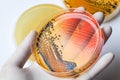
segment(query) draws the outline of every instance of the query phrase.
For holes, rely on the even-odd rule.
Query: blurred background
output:
[[[53,4],[55,4],[64,8],[65,8],[64,4],[63,4],[62,0],[1,0],[0,3],[0,68],[1,68],[3,64],[12,54],[17,47],[16,43],[15,42],[14,31],[15,33],[15,27],[16,23],[19,18],[25,11],[34,6],[40,4],[48,3]],[[111,20],[110,21],[103,24],[102,23],[102,27],[105,26],[111,26],[113,30],[112,34],[107,42],[104,47],[102,51],[100,56],[101,56],[108,52],[111,52],[115,54],[115,58],[111,64],[98,76],[93,80],[120,80],[120,12],[116,17]]]

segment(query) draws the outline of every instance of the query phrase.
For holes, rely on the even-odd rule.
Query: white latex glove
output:
[[[37,35],[37,32],[33,31],[26,37],[26,38],[20,46],[18,47],[14,53],[3,66],[0,72],[0,80],[73,80],[73,78],[66,78],[68,79],[59,78],[52,76],[47,73],[41,69],[41,68],[36,62],[34,63],[30,66],[26,68],[23,68],[24,65],[29,58],[31,54],[32,54],[31,49],[33,45]],[[106,54],[100,58],[94,66],[87,72],[83,75],[77,78],[77,80],[90,80],[94,78],[96,76],[102,71],[110,64],[108,63],[111,63],[114,57],[115,56],[111,53],[108,53]],[[103,29],[102,27],[103,35],[105,36],[105,40],[106,42],[109,37],[112,31],[111,27],[104,27]],[[99,23],[100,25],[103,21],[104,17],[103,13],[99,12],[98,12],[94,14],[94,16]],[[82,6],[81,8],[78,8],[77,11],[82,10],[84,11],[85,10]]]

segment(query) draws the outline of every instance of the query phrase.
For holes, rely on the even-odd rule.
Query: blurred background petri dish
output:
[[[70,9],[66,10],[62,10],[57,12],[53,14],[54,16],[45,19],[42,24],[39,25],[37,29],[36,29],[39,34],[36,40],[36,43],[34,47],[34,53],[36,60],[41,67],[46,71],[51,74],[58,77],[74,77],[78,76],[82,74],[90,68],[96,61],[99,55],[104,43],[104,40],[102,35],[101,30],[98,23],[93,17],[90,13],[86,12],[77,12],[73,9]],[[40,26],[40,30],[39,28]],[[42,30],[41,28],[42,26]]]
[[[58,10],[61,10],[62,8],[56,5],[50,4],[42,4],[35,6],[27,10],[21,15],[16,24],[15,32],[15,36],[16,44],[18,45],[22,44],[21,43],[24,39],[29,33],[31,30],[35,30],[38,25],[39,25],[42,20],[44,20],[44,18],[46,18],[51,14],[52,14]],[[35,57],[31,56],[30,60],[34,60],[34,58]]]
[[[87,10],[88,11],[93,14],[96,12],[99,12],[100,11],[105,13],[105,18],[104,22],[111,20],[111,19],[117,15],[120,11],[120,0],[64,0],[65,5],[69,8],[78,8],[76,7],[82,6],[86,8]]]

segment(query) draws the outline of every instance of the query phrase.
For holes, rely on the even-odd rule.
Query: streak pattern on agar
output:
[[[99,55],[103,45],[103,41],[101,33],[101,30],[97,22],[92,16],[92,15],[86,12],[85,13],[79,12],[66,12],[55,17],[50,21],[45,24],[42,30],[42,31],[39,32],[39,35],[36,42],[36,51],[35,55],[38,62],[44,69],[50,72],[54,75],[55,74],[54,73],[59,72],[57,73],[62,73],[62,77],[65,77],[76,76],[85,71],[93,65],[97,59]],[[57,75],[55,73],[56,76],[60,76],[58,75]],[[65,72],[65,74],[63,74],[64,72]],[[70,73],[68,74],[66,74],[66,73]]]

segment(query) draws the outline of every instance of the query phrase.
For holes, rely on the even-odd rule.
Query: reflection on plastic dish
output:
[[[106,22],[107,21],[111,19],[119,13],[120,9],[120,0],[64,0],[65,5],[70,8],[76,8],[80,6],[84,6],[87,10],[88,11],[93,14],[96,12],[100,12],[98,11],[104,12],[106,17],[104,21]]]
[[[101,30],[98,23],[93,17],[92,15],[87,12],[75,12],[75,10],[74,9],[70,9],[68,10],[63,10],[56,13],[58,14],[54,14],[54,17],[52,17],[46,18],[40,26],[38,26],[37,30],[39,34],[36,40],[36,43],[34,49],[35,56],[37,61],[42,68],[49,73],[55,76],[62,77],[75,77],[85,72],[86,71],[94,64],[98,57],[103,46],[104,41],[101,32]],[[42,27],[42,29],[39,29],[39,27]]]
[[[46,17],[48,16],[52,13],[53,13],[58,10],[61,10],[61,7],[55,5],[49,4],[42,4],[35,6],[24,12],[20,18],[19,19],[17,23],[16,24],[15,33],[15,37],[17,45],[19,45],[29,33],[31,30],[35,30],[36,28],[44,18],[48,18]],[[34,59],[31,55],[31,60],[35,60]]]

